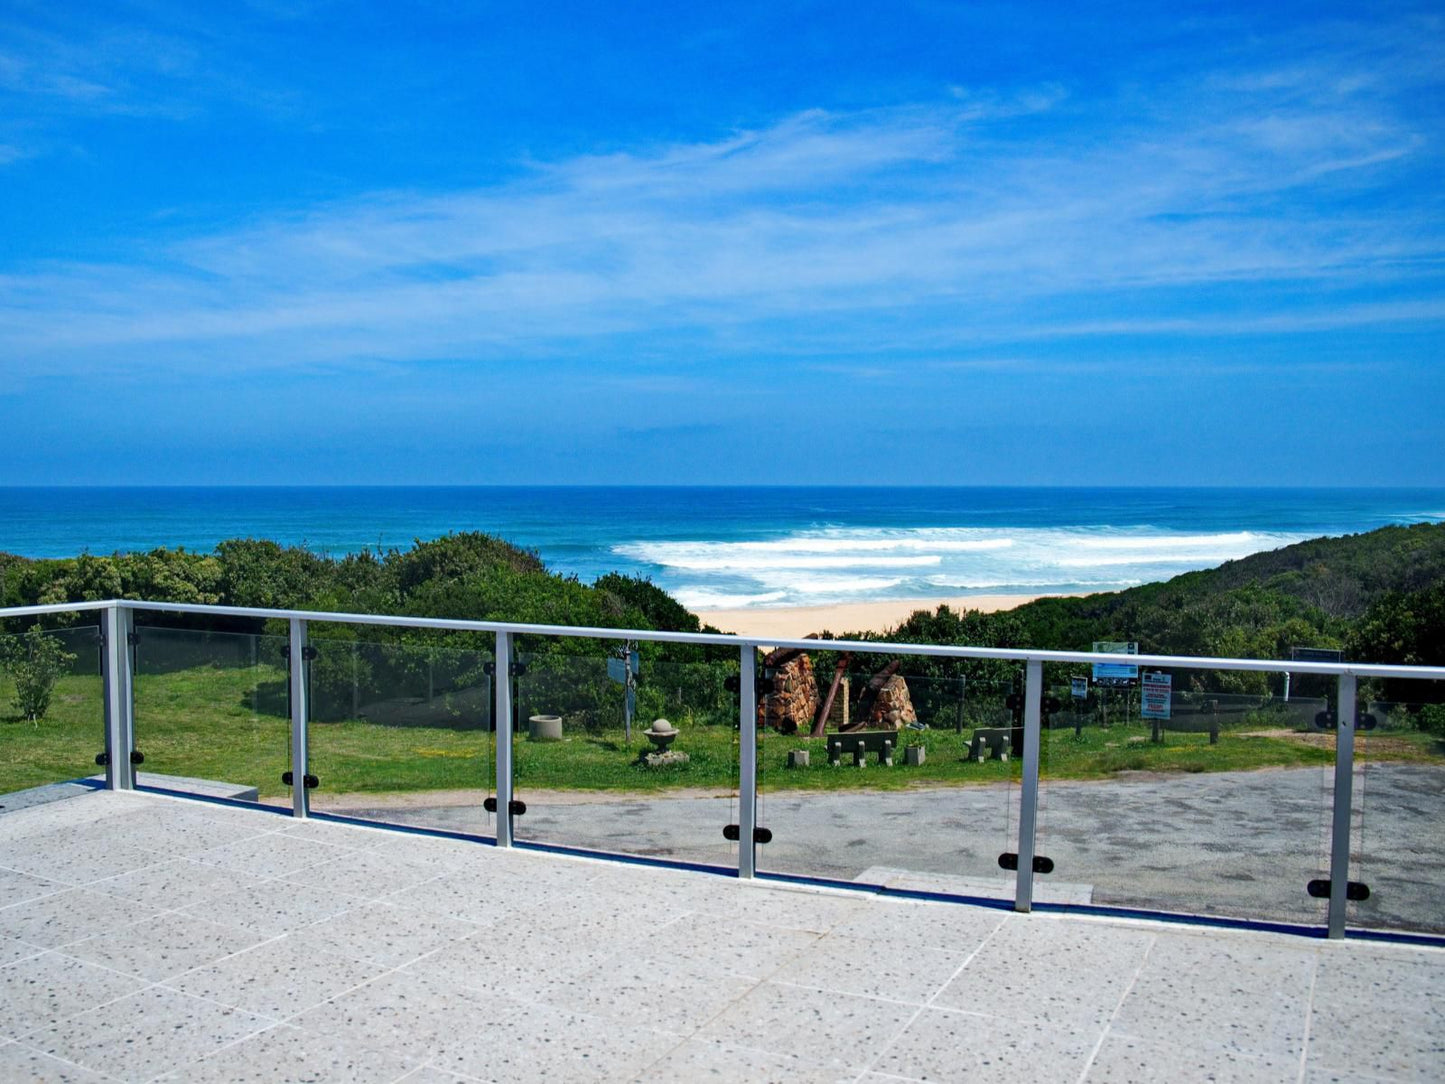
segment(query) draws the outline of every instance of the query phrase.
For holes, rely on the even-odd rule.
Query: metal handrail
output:
[[[739,647],[745,645],[927,657],[1055,663],[1104,664],[1222,670],[1445,681],[1445,667],[1353,662],[1315,662],[1144,654],[1123,656],[1111,653],[899,643],[852,640],[799,639],[719,633],[698,633],[333,612],[132,600],[106,601],[0,609],[0,618],[117,608],[141,611],[459,631],[571,637]]]
[[[292,790],[294,816],[307,817],[308,711],[306,700],[307,625],[319,622],[494,633],[496,674],[511,674],[515,635],[522,634],[726,646],[738,652],[739,686],[738,835],[738,876],[754,877],[757,804],[756,649],[762,646],[963,659],[1009,660],[1026,663],[1027,677],[1022,724],[1023,760],[1014,907],[1021,912],[1032,908],[1044,662],[1078,663],[1333,675],[1337,681],[1335,718],[1329,720],[1336,732],[1327,929],[1329,937],[1345,936],[1351,860],[1351,822],[1357,679],[1363,676],[1445,681],[1445,667],[1146,655],[886,643],[875,641],[797,639],[327,612],[130,600],[114,600],[0,608],[0,618],[102,611],[107,786],[122,790],[134,789],[134,714],[132,641],[136,611],[284,620],[288,623],[292,777],[304,781]],[[497,810],[496,845],[512,846],[513,769],[510,742],[499,742],[494,763]],[[494,682],[494,718],[511,719],[510,681]]]

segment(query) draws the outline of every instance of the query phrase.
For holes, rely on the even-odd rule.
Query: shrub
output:
[[[10,674],[15,685],[13,704],[27,720],[36,721],[43,718],[49,706],[56,680],[78,656],[65,651],[58,639],[48,635],[38,623],[22,636],[3,638],[0,642],[0,663]]]
[[[1445,738],[1445,704],[1424,705],[1418,713],[1416,721],[1418,728],[1422,731],[1441,738]]]

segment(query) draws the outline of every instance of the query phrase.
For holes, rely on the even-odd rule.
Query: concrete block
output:
[[[807,750],[791,750],[787,756],[787,767],[791,769],[798,768],[807,768],[810,764],[810,752]]]
[[[926,748],[922,746],[909,746],[905,748],[905,761],[908,766],[918,767],[924,764],[926,757]]]

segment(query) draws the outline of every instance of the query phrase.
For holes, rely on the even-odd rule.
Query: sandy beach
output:
[[[943,603],[958,611],[969,609],[991,612],[1011,609],[1045,595],[973,595],[948,598],[925,598],[888,600],[815,606],[702,610],[695,611],[700,620],[723,631],[744,635],[775,636],[781,639],[794,639],[825,630],[836,634],[865,631],[881,631],[898,626],[916,610],[933,610]]]

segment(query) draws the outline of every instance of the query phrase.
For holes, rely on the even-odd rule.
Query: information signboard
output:
[[[1343,661],[1343,651],[1338,649],[1294,646],[1292,650],[1292,661],[1303,662],[1326,662],[1337,663]]]
[[[1138,667],[1133,665],[1106,663],[1094,663],[1093,668],[1093,680],[1096,685],[1113,686],[1125,686],[1137,683],[1138,677]],[[1138,653],[1138,642],[1093,642],[1093,652],[1104,653],[1133,655]]]
[[[1141,717],[1146,718],[1168,720],[1171,716],[1172,675],[1163,673],[1145,673],[1141,685]]]
[[[1084,677],[1073,677],[1071,680],[1071,694],[1072,698],[1082,700],[1087,699],[1088,693],[1088,679]]]

